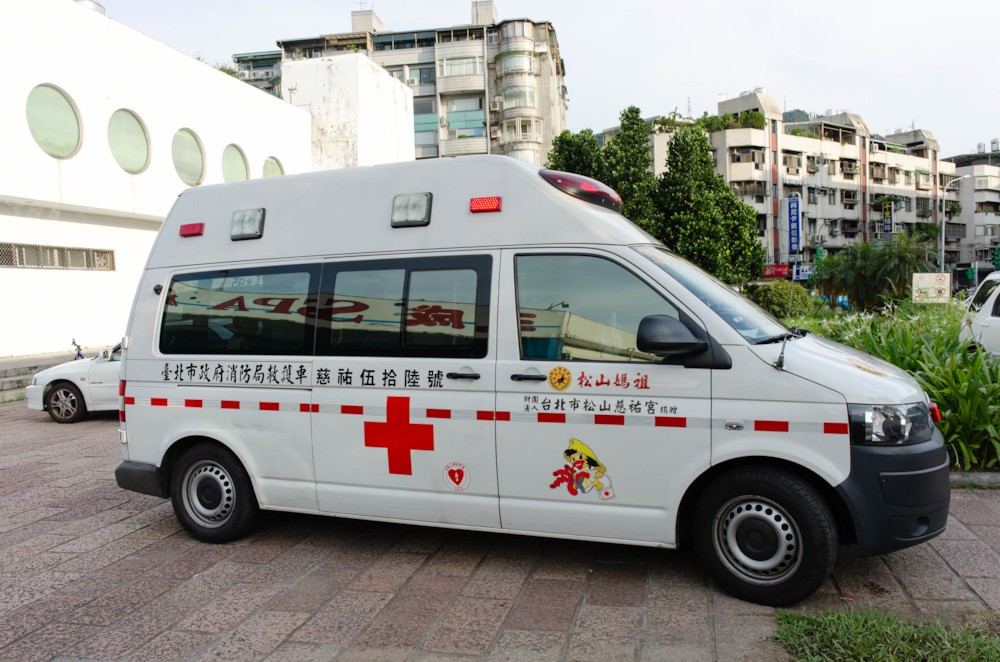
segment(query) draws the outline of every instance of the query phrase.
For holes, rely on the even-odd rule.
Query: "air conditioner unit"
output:
[[[447,118],[442,116],[443,117],[439,117],[439,125],[442,129],[447,127]]]
[[[839,227],[833,226],[828,229],[830,230],[829,231],[831,236],[835,236],[839,235],[840,231]]]
[[[406,79],[406,84],[409,86],[415,86],[419,84],[419,80],[414,78],[409,78],[411,79]]]
[[[490,133],[491,138],[495,139],[499,139],[501,136],[501,129],[498,127],[492,127]]]
[[[448,131],[448,138],[451,139],[457,139],[458,137],[458,130],[454,129]]]
[[[489,108],[490,112],[498,112],[500,109],[500,105],[499,103],[494,101],[490,103]]]

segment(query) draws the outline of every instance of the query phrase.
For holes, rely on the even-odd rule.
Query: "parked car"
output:
[[[984,279],[968,303],[966,317],[961,332],[962,339],[971,344],[977,344],[982,347],[996,357],[1000,357],[1000,272],[993,272]]]
[[[58,423],[71,423],[81,420],[88,411],[100,411],[117,410],[119,406],[118,386],[121,361],[121,344],[112,349],[103,351],[95,358],[71,361],[43,370],[36,374],[26,389],[26,396],[29,409],[47,411],[51,418]]]

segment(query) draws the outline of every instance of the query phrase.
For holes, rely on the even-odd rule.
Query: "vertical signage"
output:
[[[788,197],[788,204],[789,243],[789,254],[800,253],[800,198],[796,197]]]
[[[882,206],[883,234],[888,238],[892,234],[893,228],[894,206],[893,202],[883,202]]]

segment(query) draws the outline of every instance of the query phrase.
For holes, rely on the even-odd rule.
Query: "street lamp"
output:
[[[962,180],[970,178],[972,175],[964,175],[953,179],[947,183],[941,186],[941,202],[942,208],[940,220],[941,227],[940,236],[940,272],[943,273],[946,271],[945,264],[945,239],[946,217],[946,201],[945,196],[949,187],[955,185]]]

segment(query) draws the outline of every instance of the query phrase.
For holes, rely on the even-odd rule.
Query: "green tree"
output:
[[[576,135],[566,129],[553,140],[553,146],[548,156],[547,167],[555,170],[573,173],[605,181],[605,166],[603,152],[591,129],[585,129]]]
[[[649,141],[652,127],[642,119],[640,109],[631,105],[621,113],[619,129],[607,142],[604,148],[604,160],[606,168],[604,182],[616,190],[623,199],[622,214],[642,227],[650,228],[656,220],[656,211],[653,199],[656,188],[656,179],[652,172],[652,159]]]
[[[750,291],[750,298],[762,308],[778,318],[789,318],[808,314],[813,308],[813,302],[807,290],[797,283],[785,280],[781,280],[759,286]]]
[[[788,111],[783,112],[783,122],[798,122],[807,121],[809,118],[809,113],[801,109],[795,109]]]
[[[675,252],[731,284],[742,284],[759,277],[763,271],[765,252],[758,239],[758,225],[754,209],[738,200],[722,178],[715,173],[709,145],[705,134],[697,128],[683,127],[674,132],[670,140],[667,170],[659,180],[655,201],[658,214],[655,224],[648,228],[652,234]]]
[[[932,269],[926,258],[927,246],[916,237],[900,234],[887,244],[868,242],[850,245],[825,259],[817,279],[821,292],[828,295],[845,295],[851,305],[860,310],[869,311],[881,307],[889,301],[904,299],[909,291],[913,273]]]

